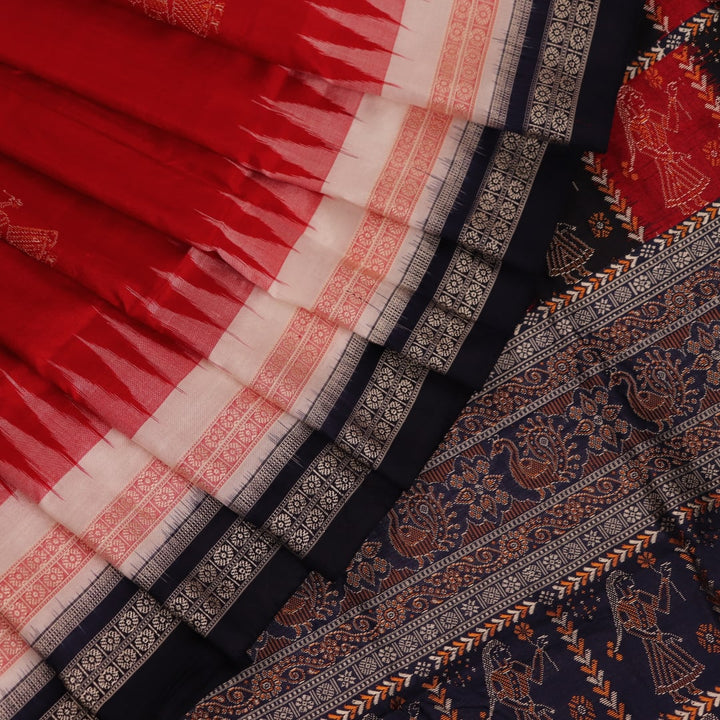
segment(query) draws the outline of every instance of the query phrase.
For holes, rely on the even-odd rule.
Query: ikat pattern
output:
[[[205,636],[212,630],[217,622],[280,547],[278,541],[266,532],[237,520],[220,540],[206,555],[166,601],[166,607],[184,620],[199,633]]]
[[[331,446],[320,454],[302,476],[287,498],[276,509],[267,524],[269,531],[279,538],[290,548],[300,555],[305,555],[313,546],[319,532],[327,526],[332,519],[345,498],[355,491],[369,470],[368,466],[357,461],[352,456],[338,448]]]
[[[572,135],[574,113],[577,106],[581,80],[590,48],[589,40],[596,22],[599,5],[583,0],[554,0],[540,50],[540,60],[536,70],[525,122],[527,132],[568,141]]]
[[[504,132],[500,135],[479,190],[469,219],[459,236],[457,248],[438,288],[435,293],[433,304],[429,305],[405,344],[405,350],[410,357],[436,371],[446,372],[457,356],[463,343],[481,315],[498,275],[503,258],[516,229],[547,147],[547,142],[513,133]]]
[[[97,640],[89,648],[81,650],[58,674],[76,699],[85,707],[93,712],[97,711],[163,641],[177,625],[179,621],[145,594],[136,593],[97,636]]]
[[[700,625],[717,626],[709,613],[687,628],[677,592],[698,603],[694,577],[704,568],[706,585],[717,569],[702,564],[708,555],[699,549],[691,575],[675,551],[682,531],[717,522],[720,392],[706,377],[717,370],[714,356],[720,282],[719,221],[712,214],[683,233],[646,245],[634,267],[549,315],[534,314],[510,343],[489,385],[465,410],[417,485],[407,492],[354,560],[347,585],[332,585],[317,602],[323,613],[299,626],[281,613],[256,648],[254,672],[272,675],[272,691],[259,706],[245,675],[231,685],[232,705],[252,720],[268,717],[344,719],[348,717],[433,718],[469,711],[460,689],[435,686],[429,699],[433,673],[454,668],[461,647],[473,654],[473,687],[488,687],[476,708],[477,717],[500,716],[501,708],[522,707],[520,717],[594,717],[608,709],[619,717],[642,716],[627,685],[627,656],[643,659],[638,671],[659,679],[652,711],[672,717],[676,707],[714,692],[712,651],[714,635]],[[633,578],[634,587],[617,590],[618,614],[628,647],[615,651],[617,628],[606,583],[614,586],[621,570]],[[222,692],[198,707],[192,718],[229,717]],[[602,619],[603,650],[579,629],[588,613]],[[642,646],[642,628],[651,627],[649,609],[653,607],[664,646]],[[557,669],[568,677],[566,698],[548,681]],[[637,591],[646,614],[633,620],[628,606]],[[602,679],[609,683],[604,705],[592,691]]]
[[[38,33],[66,49],[70,61],[59,74],[67,87],[89,95],[53,116],[68,134],[91,138],[109,157],[128,137],[163,180],[173,150],[188,140],[187,196],[237,182],[249,197],[229,198],[248,232],[198,210],[210,226],[177,204],[155,218],[151,182],[133,194],[111,170],[86,183],[78,141],[71,164],[5,139],[9,161],[48,171],[48,216],[58,219],[75,200],[120,249],[127,238],[106,219],[118,211],[158,240],[148,288],[135,289],[114,273],[125,257],[102,256],[112,270],[76,269],[55,231],[25,226],[18,197],[0,203],[0,239],[45,265],[6,248],[3,257],[43,288],[46,277],[65,307],[55,316],[42,291],[28,293],[28,322],[56,317],[70,329],[56,353],[53,321],[26,346],[22,323],[1,335],[11,361],[27,368],[31,392],[9,378],[8,394],[45,402],[33,384],[72,396],[62,408],[92,434],[91,452],[67,453],[49,420],[36,458],[24,449],[27,431],[13,427],[11,482],[0,476],[0,492],[15,504],[15,475],[28,476],[39,500],[22,507],[33,520],[14,563],[0,581],[0,661],[18,683],[0,705],[50,719],[121,717],[129,706],[148,719],[156,700],[180,711],[209,684],[245,665],[247,644],[310,568],[342,562],[403,487],[408,487],[381,526],[358,550],[343,585],[313,571],[251,650],[253,668],[192,713],[201,720],[227,717],[343,720],[359,717],[458,717],[468,705],[456,691],[472,682],[486,693],[475,714],[481,720],[513,712],[518,720],[548,720],[566,710],[574,718],[596,718],[602,704],[581,681],[595,669],[576,632],[577,619],[590,608],[626,634],[601,658],[621,685],[626,645],[640,639],[657,692],[678,704],[705,689],[717,640],[712,616],[697,617],[689,634],[666,631],[684,573],[702,584],[705,600],[716,601],[712,564],[696,525],[716,509],[720,390],[717,256],[680,262],[681,249],[692,255],[716,218],[658,250],[678,261],[661,280],[650,274],[651,253],[612,282],[612,299],[632,280],[625,306],[593,294],[579,323],[581,341],[559,329],[546,345],[505,365],[509,378],[472,401],[422,478],[411,486],[416,470],[485,371],[456,369],[488,348],[464,344],[487,324],[488,347],[498,345],[528,301],[540,257],[520,253],[553,213],[538,177],[561,178],[561,152],[547,140],[571,141],[600,4],[581,0],[512,3],[519,30],[503,40],[496,0],[453,1],[429,103],[453,114],[394,104],[354,93],[358,87],[382,85],[398,32],[403,1],[381,10],[372,2],[307,4],[309,55],[342,72],[328,81],[231,48],[237,7],[215,0],[124,0],[147,15],[226,46],[170,30],[111,4],[39,0],[84,37],[100,69],[83,75],[63,32]],[[222,112],[177,112],[157,98],[150,81],[182,106],[185,94],[172,94],[152,32],[165,39],[193,99],[209,76],[222,88],[220,54],[248,75],[215,97]],[[353,156],[354,131],[377,112],[401,128],[386,158]],[[133,76],[130,62],[118,72],[99,41],[105,11],[155,71]],[[481,87],[528,136],[468,126],[454,116],[474,117]],[[587,274],[584,242],[567,233],[550,266],[558,278],[580,282]],[[244,338],[271,304],[258,287],[284,293],[308,306],[271,308],[285,324],[274,334]],[[684,182],[663,182],[670,206],[684,212],[705,197],[684,156]],[[291,250],[316,243],[331,269],[300,280]],[[599,241],[608,237],[626,209],[613,207],[590,214],[582,225]],[[559,673],[564,642],[576,683],[566,698],[547,697],[548,681]],[[654,135],[677,134],[679,85],[665,82],[669,100]],[[224,283],[226,265],[197,262],[205,251],[244,268],[237,299]],[[496,319],[488,300],[509,291],[516,273],[528,281]],[[79,498],[83,482],[99,479],[77,461],[86,457],[104,468],[86,509]],[[211,350],[174,330],[161,314],[207,333]],[[493,90],[485,55],[492,46],[507,82]],[[652,154],[630,118],[625,136],[635,156]],[[251,363],[239,370],[223,354],[249,340]],[[684,283],[683,309],[668,319],[666,294]],[[329,238],[325,220],[348,220],[348,235]],[[109,133],[94,128],[93,101],[103,105]],[[146,290],[158,284],[177,306],[165,308]],[[627,720],[615,690],[606,692],[615,720]],[[41,469],[48,455],[64,469],[47,482]],[[253,89],[256,74],[283,80],[277,87]],[[355,52],[373,58],[367,75],[353,67]],[[159,690],[148,706],[137,702],[138,686]],[[551,315],[557,326],[578,309],[570,303]],[[588,582],[575,582],[589,562],[602,565]],[[181,63],[186,48],[197,48],[197,69]],[[7,32],[3,52],[22,59],[26,48],[14,48]],[[216,171],[213,151],[239,162]],[[717,148],[708,140],[701,151],[714,168]],[[312,36],[311,27],[333,29],[332,40]],[[531,81],[529,107],[515,91]],[[132,77],[121,102],[111,89]],[[21,2],[12,1],[18,26],[26,19]],[[469,662],[448,670],[455,651]],[[358,188],[342,187],[359,167]],[[685,505],[713,500],[687,516]],[[333,86],[349,72],[352,89]],[[117,354],[105,336],[122,337]],[[226,319],[214,306],[233,305]],[[2,297],[12,307],[15,286]]]

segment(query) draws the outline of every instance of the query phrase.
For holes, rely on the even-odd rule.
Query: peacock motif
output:
[[[147,15],[184,28],[202,37],[215,33],[220,23],[225,8],[225,4],[216,0],[130,0],[130,5],[139,5]]]
[[[406,557],[413,558],[422,566],[439,550],[451,548],[457,539],[459,527],[454,521],[455,515],[433,493],[428,491],[428,486],[420,482],[409,492],[404,494],[389,514],[389,537],[396,551]]]
[[[53,264],[55,260],[51,253],[52,248],[56,245],[58,235],[57,231],[52,230],[14,225],[6,210],[23,207],[23,201],[3,190],[7,199],[0,202],[0,240],[12,245],[28,255],[48,264]]]
[[[697,389],[692,387],[694,380],[688,369],[682,367],[679,359],[673,357],[669,351],[654,349],[640,358],[634,365],[632,372],[619,369],[613,371],[610,378],[610,387],[625,385],[627,400],[633,412],[640,418],[656,425],[659,431],[671,426],[675,418],[691,412],[697,403]]]
[[[278,622],[294,631],[296,638],[301,636],[304,632],[310,632],[314,624],[331,617],[335,609],[335,605],[338,600],[338,591],[331,589],[331,582],[317,573],[310,573],[304,582],[288,600],[277,618]]]
[[[520,487],[537,492],[542,500],[554,491],[556,484],[570,480],[580,468],[580,454],[574,453],[578,446],[562,433],[564,426],[547,418],[529,420],[517,433],[517,443],[508,438],[498,438],[493,442],[492,457],[500,456],[506,452],[509,456],[509,468],[512,478]]]

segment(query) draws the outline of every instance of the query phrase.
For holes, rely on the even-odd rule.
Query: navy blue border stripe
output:
[[[279,610],[303,582],[309,571],[303,561],[283,547],[279,549],[232,606],[227,610],[208,636],[211,641],[224,648],[233,649],[233,657],[247,659],[246,650],[251,647]]]
[[[604,152],[607,148],[614,115],[616,95],[621,83],[626,66],[634,58],[642,28],[643,0],[602,0],[587,64],[584,72],[571,140],[573,144],[588,149]]]
[[[402,491],[410,487],[435,449],[470,398],[470,389],[448,377],[429,371],[412,409],[377,471],[369,471],[362,484],[336,516],[322,537],[305,559],[326,576],[334,578],[344,571],[353,554],[390,509]]]
[[[344,573],[353,555],[376,526],[393,506],[401,491],[400,487],[390,484],[387,479],[377,473],[371,472],[366,477],[363,483],[331,522],[326,533],[306,557],[314,566],[323,568],[323,572],[329,579],[336,579]]]
[[[185,625],[180,625],[167,637],[163,643],[145,662],[104,704],[98,712],[98,717],[106,720],[176,720],[193,707],[199,698],[243,668],[239,663],[230,663],[212,647],[210,643]]]
[[[473,210],[479,189],[485,176],[501,135],[502,131],[494,128],[484,127],[457,196],[444,223],[441,233],[441,237],[455,242]]]
[[[481,183],[487,171],[490,160],[495,150],[501,131],[495,129],[485,128],[482,134],[455,202],[442,228],[440,241],[433,257],[418,287],[413,293],[395,327],[389,336],[386,343],[387,347],[402,351],[408,338],[432,300],[447,270],[458,247],[457,239],[472,212]]]
[[[57,671],[63,670],[87,645],[92,643],[97,635],[107,624],[109,620],[115,617],[132,597],[138,592],[138,588],[130,581],[118,574],[118,579],[117,583],[101,602],[95,606],[91,612],[83,618],[78,626],[74,628],[50,654],[46,659],[47,664]],[[67,611],[72,612],[72,606]]]
[[[507,250],[498,276],[480,316],[451,367],[449,373],[476,389],[481,389],[502,349],[526,311],[538,298],[547,278],[546,255],[556,222],[565,204],[570,187],[570,178],[578,152],[557,145],[549,145],[540,167],[514,236]]]
[[[186,548],[175,559],[150,588],[149,593],[163,604],[168,598],[183,582],[208,552],[238,518],[236,514],[209,495],[206,501],[215,506],[215,513],[209,521],[197,534]],[[168,540],[168,544],[172,547],[172,535]]]
[[[52,708],[66,693],[65,687],[56,675],[24,706],[12,716],[12,720],[36,720],[40,718]]]
[[[529,96],[538,65],[540,48],[545,33],[552,0],[535,0],[532,5],[528,24],[521,54],[512,87],[512,91],[505,121],[506,129],[521,133],[526,131],[526,118]]]
[[[282,469],[263,493],[246,515],[245,519],[259,527],[263,526],[275,510],[282,502],[315,458],[327,447],[333,444],[330,440],[318,433],[312,433],[308,439],[298,448],[291,460],[284,465]]]

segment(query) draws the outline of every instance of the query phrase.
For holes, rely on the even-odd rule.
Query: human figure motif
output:
[[[705,668],[680,646],[684,638],[673,633],[661,631],[657,618],[658,613],[670,614],[670,563],[663,563],[660,570],[660,584],[657,594],[638,589],[630,575],[621,571],[613,571],[607,578],[607,592],[617,633],[615,648],[617,654],[625,631],[641,640],[649,662],[651,674],[657,694],[669,694],[677,704],[689,700],[680,691],[696,696],[700,691],[693,683]]]
[[[57,231],[44,229],[13,225],[6,209],[23,207],[22,201],[9,193],[3,191],[7,199],[0,202],[0,241],[6,242],[38,260],[52,264],[54,260],[49,251],[56,245],[58,235]]]
[[[648,107],[642,95],[636,89],[625,85],[618,94],[618,113],[623,125],[630,155],[627,171],[630,175],[634,172],[637,154],[642,153],[652,158],[656,166],[666,207],[676,207],[689,214],[706,204],[701,195],[711,180],[694,166],[689,154],[673,150],[669,137],[670,132],[676,134],[680,131],[679,114],[680,109],[689,115],[679,102],[677,81],[673,81],[667,85],[668,104],[666,114]]]
[[[508,646],[497,640],[491,640],[486,646],[483,652],[483,665],[490,706],[487,720],[491,720],[497,703],[513,709],[516,720],[550,720],[555,711],[549,707],[535,702],[530,695],[531,684],[541,685],[544,680],[544,661],[546,656],[547,636],[540,636],[538,640],[531,665],[513,659]]]

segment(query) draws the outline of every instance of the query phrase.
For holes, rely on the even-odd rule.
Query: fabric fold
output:
[[[293,235],[283,234],[285,244],[275,243],[274,214],[263,210],[263,192],[275,190],[246,177],[250,190],[257,189],[258,218],[267,235],[244,242],[247,235],[233,229],[244,227],[244,210],[238,198],[253,195],[239,186],[230,194],[208,180],[224,161],[213,154],[184,154],[185,145],[164,137],[171,158],[151,159],[139,126],[128,133],[118,115],[100,115],[108,121],[103,133],[88,128],[96,110],[62,94],[58,98],[85,116],[63,130],[66,117],[35,113],[32,92],[54,98],[51,88],[12,74],[6,77],[18,91],[18,104],[6,117],[6,123],[16,123],[19,114],[47,140],[31,144],[24,135],[6,136],[2,148],[63,182],[200,249],[223,256],[228,263],[277,298],[303,307],[322,318],[400,351],[434,369],[452,374],[456,356],[477,352],[468,338],[499,275],[509,272],[503,258],[511,244],[537,246],[536,235],[549,236],[554,208],[563,194],[546,191],[536,177],[542,167],[552,167],[550,181],[563,183],[564,153],[534,139],[470,126],[465,129],[442,183],[444,197],[437,197],[428,211],[424,233],[367,211],[318,197],[307,199],[305,216],[293,218]],[[43,214],[55,233],[66,237],[57,250],[59,267],[107,296],[110,287],[105,269],[76,263],[73,253],[76,242],[91,243],[88,221],[78,224],[68,212],[50,209],[75,197],[39,178],[35,180],[12,165],[5,170],[25,194],[25,203],[34,200],[33,218]],[[229,277],[224,286],[240,302],[259,305],[276,316],[260,291],[250,298],[252,283],[216,270],[214,281],[206,277],[213,262],[194,253],[191,270],[201,289],[224,295],[221,277]],[[437,327],[447,328],[444,358],[426,357],[432,339],[405,337],[399,326],[417,323],[421,312],[438,317]],[[165,313],[165,326],[176,317],[178,327],[190,325],[183,337],[200,337],[192,328],[208,323],[206,345],[229,320],[207,310],[197,316],[195,308],[174,311],[172,303]],[[118,216],[106,241],[108,252],[124,252],[138,241],[127,234],[141,232],[151,241],[148,228],[134,229]],[[128,186],[116,182],[121,167],[147,179]],[[408,191],[401,178],[390,172],[380,184]],[[538,262],[525,264],[531,273],[522,284],[531,289],[540,270]],[[108,210],[83,204],[83,216],[96,217]],[[286,214],[298,188],[283,187]],[[477,388],[481,373],[459,375],[459,379]],[[44,251],[18,239],[14,244],[38,256]],[[511,324],[501,322],[490,333],[502,337]],[[64,138],[62,154],[49,140],[53,135]],[[405,198],[407,220],[418,197]],[[163,311],[153,305],[155,325],[162,323]],[[153,241],[159,252],[169,241],[159,236]],[[212,234],[211,213],[224,233]],[[194,196],[196,206],[188,209],[182,198]],[[146,305],[156,300],[141,293],[137,299]],[[169,197],[163,188],[172,186],[177,191]],[[519,295],[517,314],[525,300]],[[133,294],[142,288],[134,281]],[[421,320],[420,332],[429,324]]]
[[[20,636],[42,656],[55,675],[37,676],[34,696],[36,717],[41,717],[56,703],[95,713],[102,707],[106,718],[123,717],[130,709],[139,687],[147,686],[149,676],[160,691],[143,708],[134,710],[138,717],[174,717],[188,706],[196,694],[221,672],[228,672],[232,667],[225,658],[145,594],[140,591],[64,529],[56,525],[31,504],[13,497],[2,504],[3,527],[13,527],[13,543],[3,542],[2,586],[3,590],[2,610],[4,616]],[[51,606],[61,598],[64,604],[63,612],[57,616]],[[175,654],[178,662],[173,669],[166,659]],[[178,654],[178,647],[193,648],[194,652]],[[69,699],[61,689],[67,688]]]
[[[571,142],[601,150],[612,118],[611,108],[640,14],[639,4],[608,0],[596,3],[541,0],[492,0],[454,1],[435,6],[419,0],[405,0],[381,5],[353,0],[300,1],[288,8],[282,3],[257,4],[241,0],[212,3],[132,0],[115,0],[153,18],[221,42],[268,61],[313,74],[338,84],[478,122],[525,133],[537,133],[561,142]],[[272,39],[263,29],[273,26]]]
[[[251,6],[241,1],[5,0],[0,15],[0,475],[0,714],[14,720],[108,719],[175,720],[205,693],[248,665],[255,640],[302,583],[339,578],[369,533],[408,489],[474,392],[482,387],[516,324],[539,296],[549,251],[559,263],[565,250],[552,247],[580,148],[603,148],[610,133],[610,111],[637,7],[615,0],[474,0],[444,4],[395,0],[381,8],[365,0],[335,0]],[[259,27],[269,15],[276,19],[277,33]]]

